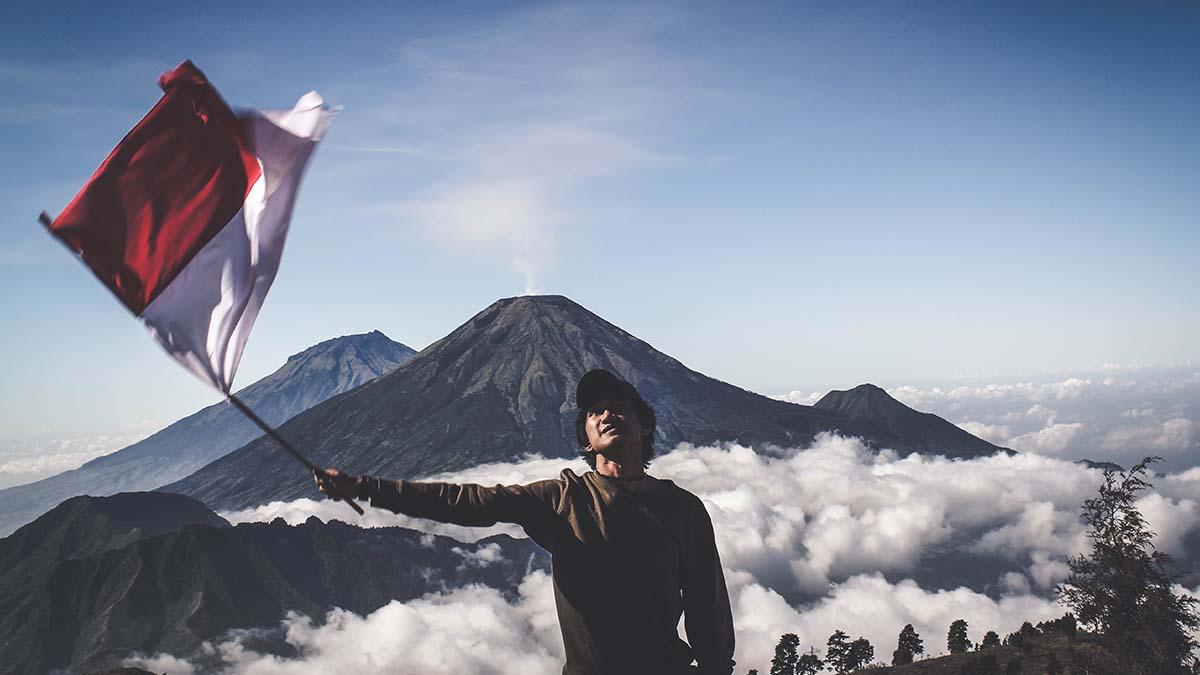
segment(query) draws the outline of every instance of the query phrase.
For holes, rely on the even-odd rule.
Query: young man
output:
[[[578,382],[576,433],[582,454],[594,470],[580,476],[565,468],[558,479],[511,486],[395,481],[365,476],[348,476],[330,468],[328,478],[314,474],[320,490],[335,499],[338,492],[370,500],[371,505],[410,515],[461,525],[486,526],[505,521],[520,524],[534,541],[551,553],[556,606],[565,648],[564,675],[621,675],[694,673],[728,675],[733,669],[734,636],[729,600],[709,517],[700,499],[669,481],[653,478],[644,472],[654,454],[655,414],[631,384],[604,370],[591,370]],[[677,627],[682,613],[688,642],[678,638]]]

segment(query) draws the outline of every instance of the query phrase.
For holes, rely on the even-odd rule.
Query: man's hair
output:
[[[638,418],[643,431],[642,442],[642,464],[644,469],[648,468],[655,453],[654,444],[654,434],[656,430],[656,415],[652,407],[648,404],[638,394],[630,399]],[[577,413],[575,425],[575,429],[581,457],[587,462],[591,469],[595,470],[596,466],[595,453],[585,449],[589,446],[586,431],[587,410],[581,408]]]

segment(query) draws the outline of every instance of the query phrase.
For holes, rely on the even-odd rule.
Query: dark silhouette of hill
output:
[[[815,408],[856,419],[873,421],[893,436],[904,439],[919,451],[962,457],[984,455],[996,452],[1000,448],[976,436],[933,414],[916,411],[895,399],[880,387],[868,383],[843,391],[831,391],[814,404]]]
[[[25,525],[8,537],[0,540],[0,574],[6,580],[20,578],[44,569],[58,562],[86,556],[121,547],[144,538],[175,531],[187,525],[200,524],[216,527],[228,527],[229,523],[198,502],[184,496],[158,493],[125,493],[107,497],[80,496],[69,499],[33,522]]]
[[[1075,640],[1056,634],[1031,637],[1023,647],[1003,646],[960,654],[950,654],[919,660],[909,665],[880,667],[858,672],[867,672],[873,675],[983,675],[989,673],[1005,674],[1010,662],[1017,660],[1022,675],[1039,675],[1049,672],[1052,661],[1058,663],[1062,673],[1087,673],[1095,675],[1126,675],[1097,637],[1081,634]],[[991,670],[989,661],[995,664],[997,670]],[[879,650],[876,656],[882,656],[882,652],[890,650]]]
[[[165,493],[136,493],[70,500],[0,542],[7,563],[19,559],[11,551],[25,550],[26,558],[16,571],[7,567],[0,579],[0,673],[28,675],[64,668],[74,672],[118,667],[133,652],[189,655],[203,642],[236,628],[275,627],[288,610],[319,618],[336,606],[364,615],[395,599],[406,600],[448,587],[477,582],[512,592],[531,568],[548,569],[548,558],[532,542],[498,535],[470,545],[401,528],[361,529],[336,521],[325,524],[314,518],[297,527],[278,520],[272,523],[247,523],[232,527],[193,499]],[[463,564],[470,555],[492,545],[500,548],[500,557],[488,555],[488,565]],[[90,535],[83,534],[96,523],[104,526]]]
[[[355,472],[412,478],[499,461],[510,461],[529,453],[568,458],[576,453],[573,392],[578,378],[590,368],[605,367],[633,383],[660,415],[655,444],[664,450],[682,442],[705,444],[734,441],[758,447],[804,445],[823,431],[860,437],[873,447],[971,457],[1001,450],[934,416],[916,413],[904,424],[889,429],[884,420],[773,400],[703,375],[563,296],[530,296],[499,300],[386,376],[315,407],[284,424],[281,433],[303,445],[315,462]],[[194,496],[215,509],[232,509],[312,495],[312,480],[267,439],[258,439],[164,489]]]
[[[71,496],[86,494],[101,496],[127,491],[150,490],[179,479],[262,434],[258,429],[227,402],[221,402],[180,420],[149,437],[112,454],[92,460],[80,467],[33,483],[0,490],[0,535],[6,535]],[[240,391],[237,395],[270,424],[279,424],[314,405],[386,373],[415,354],[413,350],[377,332],[330,339],[290,357],[280,369]]]

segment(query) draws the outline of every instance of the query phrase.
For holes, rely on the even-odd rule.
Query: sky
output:
[[[10,2],[0,8],[0,154],[0,312],[5,367],[0,379],[0,454],[30,454],[59,443],[82,456],[115,449],[219,398],[166,357],[101,285],[34,221],[38,212],[61,210],[117,141],[158,100],[157,76],[186,58],[195,61],[234,107],[287,107],[312,88],[341,110],[305,177],[282,267],[247,348],[236,384],[244,386],[280,366],[288,356],[331,336],[376,330],[420,350],[498,298],[533,292],[564,294],[701,372],[761,393],[820,392],[866,382],[929,391],[1006,382],[1053,382],[1112,363],[1177,368],[1185,381],[1200,355],[1199,213],[1200,105],[1200,7],[1188,2],[902,3],[441,3],[434,5],[390,3],[114,4]]]

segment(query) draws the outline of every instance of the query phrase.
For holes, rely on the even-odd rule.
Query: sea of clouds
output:
[[[1165,457],[1164,468],[1177,471],[1195,466],[1200,448],[1200,367],[1190,364],[1167,367],[1109,365],[1091,370],[1057,377],[1049,376],[1013,380],[967,381],[960,385],[923,387],[908,385],[887,388],[889,394],[916,410],[934,413],[991,442],[1017,450],[1064,458],[1112,461],[1127,467],[1149,453]],[[825,393],[796,390],[777,398],[812,405]]]
[[[1062,615],[1051,590],[1066,576],[1065,557],[1087,550],[1086,529],[1078,520],[1079,506],[1101,484],[1101,472],[1063,459],[1032,453],[964,460],[870,452],[857,440],[824,434],[812,446],[762,455],[742,446],[703,447],[681,446],[654,461],[652,474],[677,482],[702,498],[713,520],[737,626],[737,672],[756,667],[764,673],[780,633],[797,632],[803,648],[822,646],[836,628],[872,640],[878,661],[889,661],[900,627],[912,622],[932,654],[943,652],[949,622],[964,617],[976,642],[986,630],[1009,633],[1026,620],[1035,622]],[[352,672],[493,673],[557,673],[563,656],[548,576],[536,571],[525,579],[513,601],[496,590],[471,585],[405,603],[393,602],[363,618],[337,609],[318,622],[292,613],[276,628],[296,650],[292,657],[257,651],[249,633],[235,633],[205,645],[200,654],[142,656],[129,662],[160,673],[219,671],[242,674]],[[1155,478],[1155,488],[1140,501],[1161,549],[1183,557],[1200,523],[1200,468]],[[434,478],[458,482],[521,483],[555,476],[565,465],[583,472],[580,462],[531,457],[519,462],[487,465]],[[234,522],[281,519],[298,524],[310,516],[351,521],[354,517],[342,503],[304,499],[221,515]],[[500,531],[523,536],[515,526],[480,529],[459,528],[372,510],[360,524],[371,527],[401,525],[470,541]],[[971,587],[931,580],[928,567],[971,555],[990,576]]]
[[[145,422],[132,429],[126,429],[116,433],[105,433],[67,438],[42,438],[34,437],[12,438],[0,438],[0,489],[34,482],[81,466],[92,459],[109,454],[144,439],[154,431],[157,425],[152,422]]]

